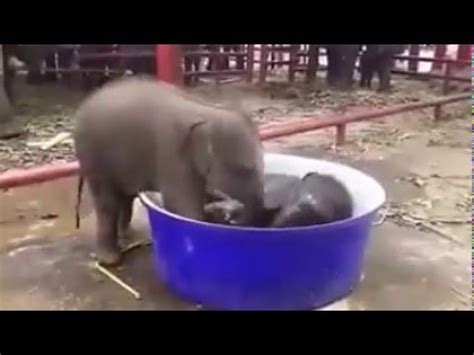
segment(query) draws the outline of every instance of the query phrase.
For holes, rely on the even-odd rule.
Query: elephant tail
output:
[[[81,174],[79,177],[77,192],[77,198],[75,210],[76,222],[76,229],[79,229],[80,227],[80,208],[82,193],[84,181],[84,178]]]

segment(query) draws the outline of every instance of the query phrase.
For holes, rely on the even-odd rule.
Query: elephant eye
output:
[[[239,164],[238,167],[237,165],[235,171],[238,175],[243,176],[251,176],[255,170],[254,167],[250,166],[250,164],[248,165],[243,165]]]

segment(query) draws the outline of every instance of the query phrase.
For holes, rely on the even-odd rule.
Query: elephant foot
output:
[[[339,83],[335,85],[335,88],[340,91],[350,91],[352,89],[352,85],[345,83]]]
[[[96,257],[99,263],[105,266],[115,266],[119,264],[121,260],[121,253],[119,248],[117,247],[112,248],[110,247],[107,248],[103,247],[98,247],[96,254]]]
[[[388,93],[392,92],[392,88],[390,87],[379,87],[377,91],[380,93]]]
[[[133,242],[135,235],[134,231],[129,227],[128,227],[124,229],[120,229],[119,234],[119,240],[118,238],[119,245],[122,250],[129,244],[132,242]]]

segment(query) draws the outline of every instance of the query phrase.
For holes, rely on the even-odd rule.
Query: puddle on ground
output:
[[[77,184],[77,177],[56,180],[44,183],[15,188],[0,192],[0,249],[9,246],[21,245],[42,238],[55,238],[69,235],[75,231],[75,211]],[[85,187],[81,204],[81,216],[85,216],[90,209],[90,200]]]

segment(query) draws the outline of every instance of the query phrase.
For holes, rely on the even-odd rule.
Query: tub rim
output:
[[[336,228],[342,225],[351,225],[364,218],[378,211],[386,203],[386,191],[379,182],[369,175],[359,170],[348,165],[343,164],[320,159],[317,159],[290,154],[270,153],[265,153],[265,156],[282,157],[295,157],[307,160],[320,161],[332,165],[337,165],[356,172],[363,175],[375,185],[379,187],[381,194],[381,202],[375,207],[357,216],[329,223],[306,226],[288,227],[279,228],[271,227],[261,227],[243,226],[219,224],[196,220],[173,213],[155,204],[147,195],[151,191],[145,191],[139,192],[138,197],[143,205],[148,209],[161,213],[172,219],[204,227],[221,229],[235,232],[242,231],[263,233],[268,232],[276,233],[281,232],[292,232],[312,230],[313,231]]]

